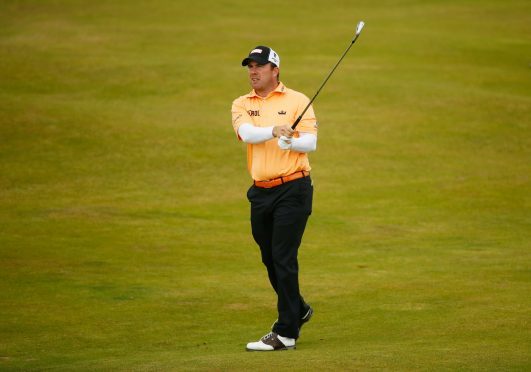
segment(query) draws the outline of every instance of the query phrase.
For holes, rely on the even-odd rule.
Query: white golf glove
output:
[[[278,146],[283,150],[290,150],[292,145],[292,138],[284,136],[281,136],[278,140]]]

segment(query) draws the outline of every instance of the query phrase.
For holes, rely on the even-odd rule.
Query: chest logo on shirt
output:
[[[278,114],[281,115],[286,115],[286,111],[282,110],[283,111],[279,111]]]
[[[247,111],[249,115],[250,116],[260,116],[259,110],[249,110]]]

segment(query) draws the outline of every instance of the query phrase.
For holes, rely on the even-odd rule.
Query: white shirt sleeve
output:
[[[290,150],[293,151],[304,153],[312,152],[316,150],[317,142],[317,137],[314,133],[299,132],[299,138],[291,138],[291,146]]]
[[[273,138],[272,130],[273,132],[273,126],[265,127],[258,127],[253,125],[249,123],[242,123],[238,129],[238,134],[243,142],[251,144],[256,144],[264,142]]]

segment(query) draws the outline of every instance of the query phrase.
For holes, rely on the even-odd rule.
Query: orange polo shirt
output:
[[[287,125],[292,125],[309,102],[308,97],[301,93],[286,87],[280,82],[276,89],[264,98],[258,96],[254,90],[248,94],[237,98],[232,105],[232,123],[237,136],[239,126],[245,122],[260,127]],[[247,166],[253,180],[258,181],[269,180],[294,173],[301,170],[310,171],[310,166],[307,154],[288,150],[283,150],[278,147],[278,139],[274,138],[259,144],[247,144]],[[312,107],[310,106],[297,126],[297,131],[294,136],[298,138],[298,132],[305,132],[317,135],[317,121]]]

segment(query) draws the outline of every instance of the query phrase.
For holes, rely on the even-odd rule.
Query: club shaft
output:
[[[294,130],[298,124],[302,119],[305,113],[311,105],[318,95],[331,76],[343,59],[357,39],[359,35],[358,33],[355,37],[344,52],[340,59],[339,60],[332,69],[328,75],[325,79],[316,93],[299,116],[294,123],[291,128]]]

